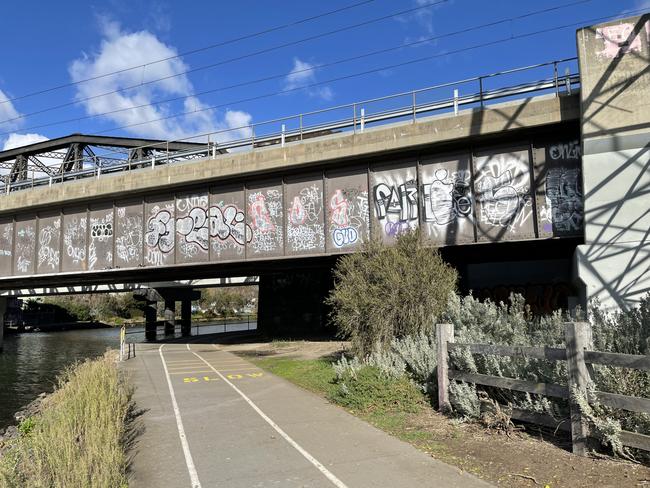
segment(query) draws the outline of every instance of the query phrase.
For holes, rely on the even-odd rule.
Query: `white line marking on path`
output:
[[[176,399],[170,376],[167,367],[162,351],[164,344],[159,347],[159,353],[164,369],[173,407],[180,439],[185,458],[186,463],[191,482],[192,488],[201,488],[201,484],[193,461],[185,433],[178,405]]]
[[[261,417],[293,447],[305,458],[321,472],[332,484],[338,488],[349,488],[332,473],[321,463],[295,441],[285,432],[271,419],[249,398],[238,388],[216,369],[207,361],[198,354],[191,350],[189,342],[186,349],[203,361],[209,367],[224,381],[240,395]]]

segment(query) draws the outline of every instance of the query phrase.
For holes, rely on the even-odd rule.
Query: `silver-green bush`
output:
[[[443,261],[437,250],[422,243],[419,232],[401,234],[393,247],[376,240],[366,242],[360,252],[344,256],[338,262],[334,272],[335,285],[327,301],[332,310],[330,317],[342,337],[349,338],[353,350],[359,357],[366,357],[378,349],[388,349],[393,339],[421,333],[432,333],[437,319],[445,309],[449,293],[455,290],[458,272]]]

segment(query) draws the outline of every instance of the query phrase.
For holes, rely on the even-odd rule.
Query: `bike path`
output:
[[[137,386],[135,398],[139,408],[147,409],[142,418],[146,429],[139,442],[133,461],[132,486],[181,487],[335,487],[339,488],[368,487],[486,487],[490,485],[439,461],[373,427],[321,398],[258,368],[248,361],[210,345],[168,344],[141,352],[125,364]]]

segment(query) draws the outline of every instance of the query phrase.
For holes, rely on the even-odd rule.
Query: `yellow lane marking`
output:
[[[258,370],[261,368],[253,367],[248,367],[244,368],[227,369],[223,369],[215,368],[217,369],[221,372],[227,372],[238,371],[236,372],[243,371],[254,370]]]
[[[242,358],[226,359],[214,358],[210,358],[210,362],[214,362],[226,364],[229,363],[238,363],[242,362],[247,363],[249,362],[247,360]]]
[[[211,370],[199,370],[195,371],[188,371],[172,372],[168,373],[171,375],[184,374],[193,374],[200,373],[211,372]]]
[[[185,364],[180,364],[168,365],[168,367],[178,369],[178,368],[187,367],[192,367],[193,365],[200,364],[198,363],[183,363]]]
[[[249,378],[257,378],[262,377],[265,373],[260,372],[258,373],[249,373],[241,374],[235,373],[226,375],[227,379],[235,380]],[[195,376],[182,378],[184,383],[198,383],[202,380]],[[220,378],[211,377],[207,376],[203,376],[202,379],[203,382],[219,381]]]
[[[190,363],[200,363],[200,361],[194,360],[185,360],[181,361],[167,361],[168,365],[178,365]]]
[[[198,365],[189,365],[177,366],[174,368],[169,368],[170,371],[174,371],[185,370],[196,368],[204,368],[205,366],[196,364]]]

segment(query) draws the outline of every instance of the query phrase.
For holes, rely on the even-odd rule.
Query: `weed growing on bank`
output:
[[[126,473],[128,461],[126,452],[132,431],[130,427],[133,414],[132,388],[118,370],[114,361],[107,355],[101,358],[82,362],[64,372],[58,380],[58,388],[45,402],[40,414],[22,423],[20,429],[21,435],[12,441],[0,458],[0,485],[4,487],[66,487],[85,488],[124,487],[128,485]]]

